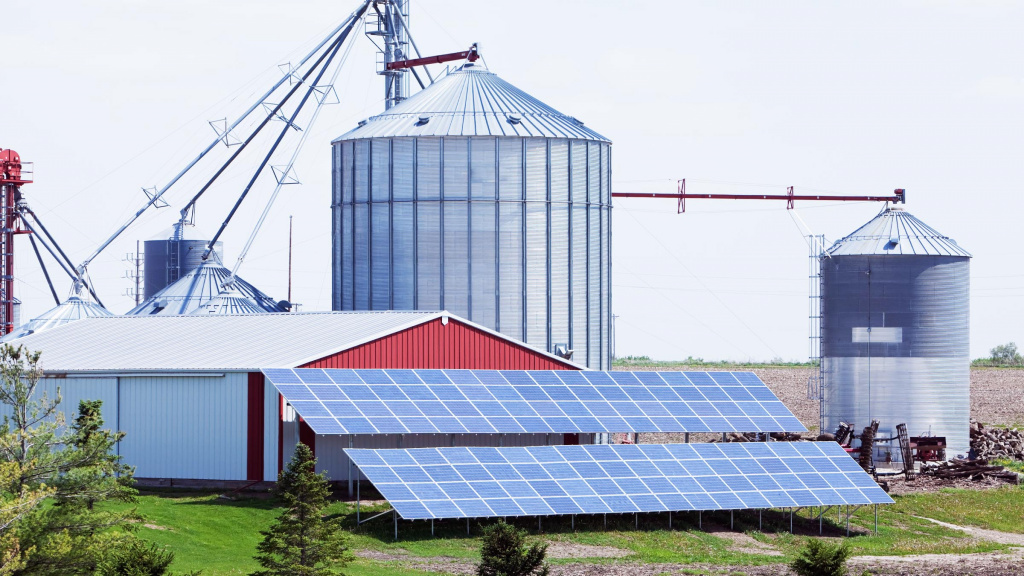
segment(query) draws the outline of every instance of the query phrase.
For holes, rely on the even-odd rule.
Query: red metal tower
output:
[[[16,300],[14,296],[14,235],[29,233],[20,226],[22,221],[19,205],[21,198],[20,188],[24,184],[32,182],[30,178],[31,172],[24,167],[17,152],[7,149],[0,149],[0,220],[3,224],[3,229],[0,235],[0,333],[6,335],[14,330],[14,308]]]

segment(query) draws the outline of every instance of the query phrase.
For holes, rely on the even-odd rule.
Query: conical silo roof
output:
[[[230,283],[241,297],[251,301],[251,307],[262,312],[278,312],[285,311],[277,302],[244,280],[236,276],[232,278],[230,271],[225,267],[212,261],[207,261],[190,271],[178,280],[167,286],[127,313],[127,315],[176,314],[189,314],[218,297],[226,284]]]
[[[464,64],[426,88],[383,113],[361,122],[360,126],[341,136],[338,140],[387,137],[443,136],[504,136],[539,137],[595,140],[609,142],[607,138],[585,126],[582,121],[558,111],[502,79],[477,62]]]
[[[218,295],[189,313],[191,315],[230,315],[264,313],[269,312],[259,306],[253,299],[246,296],[233,286],[222,291]]]
[[[971,254],[962,248],[951,238],[940,233],[909,213],[898,207],[886,207],[874,218],[847,236],[834,243],[826,252],[828,256],[869,255],[909,255],[971,257]]]
[[[54,328],[84,318],[106,316],[113,316],[114,314],[98,304],[78,295],[74,295],[55,307],[49,310],[33,320],[18,327],[12,332],[4,337],[2,341],[8,341]]]

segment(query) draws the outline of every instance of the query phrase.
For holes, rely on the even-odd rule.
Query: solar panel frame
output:
[[[351,459],[404,519],[455,518],[740,509],[893,503],[891,498],[858,466],[847,466],[853,460],[835,442],[812,442],[795,448],[784,443],[764,443],[752,450],[753,443],[713,445],[709,444],[540,446],[521,448],[468,447],[396,450],[344,449]],[[842,471],[793,473],[791,467],[811,466],[810,460],[826,461]],[[746,474],[741,471],[751,463],[766,471],[765,460],[783,465],[777,473]]]
[[[476,433],[767,432],[807,430],[757,376],[750,373],[598,372],[552,371],[321,369],[302,368],[298,369],[265,369],[264,375],[318,434]],[[730,385],[724,389],[714,377]]]

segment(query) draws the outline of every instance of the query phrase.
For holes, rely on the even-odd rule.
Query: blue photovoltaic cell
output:
[[[476,433],[771,432],[807,430],[755,374],[742,372],[635,372],[440,370],[265,369],[264,375],[318,434]]]
[[[345,449],[346,453],[403,518],[410,519],[615,513],[873,504],[893,503],[886,493],[835,442],[737,443],[722,444],[537,446],[524,448],[462,447],[397,450]],[[828,473],[790,471],[810,468],[830,468]],[[743,470],[755,470],[760,473],[747,475]]]

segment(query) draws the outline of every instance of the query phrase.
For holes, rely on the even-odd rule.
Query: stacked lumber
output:
[[[976,458],[982,458],[993,459],[1002,458],[1014,460],[1024,460],[1024,431],[1012,429],[987,427],[978,422],[972,422],[970,430],[971,447]]]
[[[968,460],[957,459],[939,463],[923,463],[921,469],[921,474],[933,476],[944,479],[965,479],[973,481],[977,481],[987,478],[998,479],[1011,484],[1020,484],[1020,478],[1018,474],[998,465],[993,465],[986,459]]]

